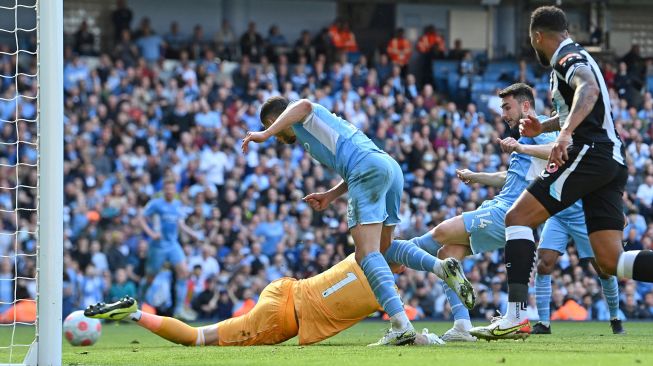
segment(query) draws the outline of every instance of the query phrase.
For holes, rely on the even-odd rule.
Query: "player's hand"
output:
[[[467,169],[464,169],[460,170],[456,170],[456,174],[457,176],[463,183],[468,184],[475,183],[474,179],[473,178],[474,172],[471,171]]]
[[[248,131],[245,138],[243,140],[241,147],[242,152],[245,154],[248,152],[249,148],[249,142],[253,142],[260,143],[266,141],[268,138],[266,131],[255,132],[249,131]]]
[[[153,235],[150,236],[152,240],[156,240],[155,241],[160,239],[161,238],[161,234],[158,232],[154,232]]]
[[[304,201],[309,204],[312,209],[316,211],[323,211],[328,207],[332,200],[328,192],[321,192],[319,193],[312,193],[303,198]]]
[[[521,149],[521,144],[515,139],[511,137],[509,137],[502,140],[501,139],[497,139],[497,140],[500,145],[502,151],[506,153],[519,152],[520,147]]]
[[[564,165],[568,159],[568,155],[567,150],[572,141],[571,134],[567,132],[561,131],[554,144],[549,156],[548,163],[550,167],[551,164],[555,164],[555,166],[560,167]]]
[[[536,137],[542,133],[542,125],[538,119],[534,116],[528,115],[527,118],[521,119],[519,121],[519,131],[522,136],[529,137]]]

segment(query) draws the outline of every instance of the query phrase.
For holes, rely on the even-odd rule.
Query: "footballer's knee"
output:
[[[596,258],[597,267],[597,271],[604,276],[616,275],[617,270],[618,258],[614,258],[610,257],[606,258]],[[604,278],[606,277],[601,277]]]
[[[471,253],[471,251],[469,248],[462,245],[443,245],[438,251],[436,256],[440,259],[444,259],[452,257],[461,260]]]
[[[541,275],[548,275],[552,273],[556,262],[560,254],[552,250],[544,250],[539,250],[538,253],[537,269],[537,273]]]

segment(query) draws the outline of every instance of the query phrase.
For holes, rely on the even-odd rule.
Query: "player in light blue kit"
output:
[[[438,252],[438,257],[453,257],[461,260],[468,255],[494,251],[505,246],[505,232],[504,219],[507,211],[527,186],[530,180],[534,179],[544,168],[546,160],[537,159],[525,154],[512,153],[507,171],[493,173],[473,172],[466,169],[456,171],[459,178],[466,184],[477,183],[502,188],[500,194],[493,199],[484,202],[478,209],[444,221],[421,238],[423,245],[442,246]],[[502,117],[514,130],[519,124],[519,120],[528,115],[535,117],[533,92],[526,84],[519,83],[512,85],[501,91],[499,95],[502,99]],[[473,341],[477,340],[469,332],[472,326],[468,312],[453,291],[445,284],[444,289],[451,306],[455,321],[454,326],[443,335],[444,341]],[[550,151],[550,147],[541,146],[555,141],[555,133],[540,134],[537,138],[520,138],[519,142],[527,148]],[[500,140],[503,149],[509,139]],[[527,320],[524,325],[524,331],[529,330]]]
[[[557,260],[566,250],[569,238],[573,239],[579,259],[589,261],[599,275],[603,293],[607,303],[610,316],[610,325],[614,334],[625,334],[622,323],[618,317],[619,313],[619,305],[618,282],[615,276],[603,274],[596,262],[593,250],[590,245],[582,202],[579,200],[571,206],[548,219],[543,227],[537,253],[537,270],[535,279],[536,303],[539,317],[539,321],[533,326],[531,334],[551,334],[550,317],[550,303],[552,290],[551,285],[551,275]],[[502,145],[507,151],[531,155],[541,159],[548,159],[549,152],[541,150],[534,151],[511,138]]]
[[[146,262],[147,286],[152,283],[154,276],[159,272],[166,261],[173,266],[176,274],[175,295],[175,315],[188,320],[194,320],[191,312],[184,306],[187,293],[187,279],[189,275],[186,262],[186,258],[178,239],[178,227],[198,241],[201,236],[185,224],[181,201],[175,199],[176,191],[176,182],[172,179],[165,179],[163,189],[163,197],[155,198],[148,202],[139,218],[141,226],[150,239]],[[158,217],[158,230],[154,230],[147,219],[152,219]]]
[[[349,191],[347,217],[348,225],[356,246],[355,257],[365,274],[378,302],[390,317],[392,326],[380,340],[370,346],[407,344],[414,341],[416,333],[406,315],[401,301],[394,287],[394,277],[382,253],[390,246],[394,226],[400,222],[398,214],[403,187],[403,174],[397,162],[379,148],[365,135],[351,124],[319,105],[304,99],[291,104],[285,97],[271,97],[263,105],[259,116],[266,130],[258,132],[248,132],[242,143],[242,152],[247,153],[250,142],[262,142],[274,136],[282,143],[293,143],[297,140],[314,159],[338,172],[343,180],[329,191],[310,194],[303,199],[315,210],[325,210],[334,199]],[[461,297],[469,308],[474,307],[473,288],[465,278],[460,265],[455,259],[433,261],[432,272],[445,280]],[[421,252],[408,257],[405,261],[412,263],[412,258],[425,253]]]

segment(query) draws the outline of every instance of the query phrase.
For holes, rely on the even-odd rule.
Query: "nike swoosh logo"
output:
[[[513,327],[505,329],[501,329],[497,327],[491,330],[492,335],[497,336],[502,336],[517,331],[523,327],[524,327],[524,324],[520,324]]]
[[[109,318],[114,318],[114,317],[119,315],[123,315],[126,313],[124,312],[120,312],[118,313],[111,313],[113,314],[109,315]]]

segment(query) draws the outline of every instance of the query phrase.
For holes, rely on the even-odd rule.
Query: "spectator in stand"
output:
[[[653,203],[653,175],[648,175],[645,180],[638,188],[636,194],[638,201],[638,206],[640,210],[645,216],[649,216],[653,213],[651,210],[651,206]]]
[[[203,28],[201,24],[196,24],[193,29],[193,33],[191,38],[189,42],[189,51],[190,59],[194,60],[198,60],[204,56],[204,51],[208,48],[210,43],[205,37]]]
[[[133,18],[133,14],[131,10],[127,7],[126,0],[116,0],[116,9],[112,13],[111,19],[113,24],[114,34],[114,40],[117,41],[122,39],[122,35],[124,30],[130,31],[131,27],[131,22]]]
[[[293,60],[296,64],[300,59],[305,58],[307,63],[313,63],[315,59],[316,55],[316,50],[312,40],[310,32],[307,30],[303,30],[299,39],[295,43],[293,50]]]
[[[126,67],[130,67],[135,65],[137,60],[139,56],[139,52],[138,47],[135,42],[133,42],[130,30],[124,29],[121,34],[120,41],[116,45],[113,51],[113,57],[121,61]]]
[[[194,298],[192,302],[192,309],[198,314],[198,318],[204,320],[211,320],[216,318],[218,312],[220,296],[216,284],[216,278],[213,276],[209,276],[206,280],[205,289]]]
[[[621,62],[624,62],[629,70],[635,78],[640,79],[644,77],[646,72],[646,68],[644,59],[641,55],[641,49],[639,44],[632,44],[631,48],[627,54],[622,57]]]
[[[634,70],[629,70],[627,63],[622,61],[619,64],[618,72],[615,78],[614,86],[618,93],[619,97],[628,101],[629,101],[628,105],[637,107],[642,102],[638,92],[642,89],[643,82]]]
[[[263,39],[260,34],[256,30],[256,25],[254,22],[250,22],[247,31],[241,36],[240,40],[241,54],[248,57],[252,62],[258,62],[263,54],[263,45],[264,47]]]
[[[455,39],[454,42],[454,47],[450,50],[448,54],[448,58],[452,60],[462,60],[465,55],[468,51],[462,48],[462,41],[459,39]]]
[[[214,39],[216,50],[217,55],[221,58],[230,60],[235,58],[236,54],[236,45],[237,39],[235,33],[232,28],[231,25],[227,19],[223,19],[221,25],[220,29],[216,33]]]
[[[358,46],[356,41],[355,36],[351,31],[347,22],[341,19],[337,19],[328,29],[328,33],[331,41],[331,45],[335,48],[336,52],[358,52]]]
[[[459,72],[461,76],[459,82],[459,102],[461,103],[468,104],[470,100],[471,96],[471,90],[473,81],[473,77],[476,73],[476,65],[471,53],[472,52],[466,51],[459,65]]]
[[[115,274],[114,281],[107,295],[106,302],[115,302],[124,297],[125,296],[136,297],[136,288],[133,282],[128,279],[126,270],[121,268],[116,271]]]
[[[386,52],[387,52],[390,59],[394,64],[401,67],[402,76],[405,77],[407,73],[407,67],[411,57],[412,53],[412,46],[409,40],[404,37],[404,28],[398,28],[395,32],[395,36],[390,40],[386,48]]]
[[[80,55],[85,56],[93,56],[97,54],[95,47],[95,38],[93,34],[89,31],[89,27],[87,22],[85,19],[80,25],[80,26],[74,35],[74,51]]]
[[[421,86],[427,84],[434,85],[432,64],[435,59],[440,59],[444,57],[446,51],[444,39],[439,35],[433,25],[425,26],[423,33],[420,37],[417,44],[417,49],[419,54],[420,78],[422,81]]]
[[[154,33],[149,24],[149,22],[144,22],[142,26],[140,35],[137,40],[136,44],[142,57],[149,63],[152,64],[158,61],[161,57],[162,47],[166,46],[162,38]]]
[[[266,40],[266,51],[265,53],[268,59],[272,62],[277,62],[277,57],[282,54],[288,54],[288,43],[284,35],[282,34],[278,25],[272,25],[269,30],[267,39]]]
[[[186,48],[188,44],[188,37],[180,32],[178,21],[173,21],[170,26],[170,31],[164,35],[163,39],[165,42],[165,50],[164,57],[171,59],[179,59],[182,50]]]

